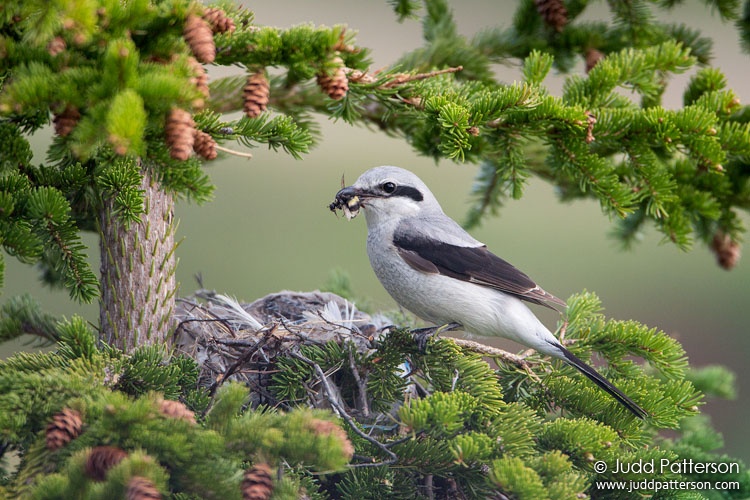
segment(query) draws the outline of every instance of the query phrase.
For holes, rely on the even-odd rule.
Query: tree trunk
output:
[[[144,191],[144,211],[138,223],[124,224],[114,212],[114,200],[104,200],[100,218],[101,286],[100,319],[100,339],[129,353],[138,345],[166,343],[171,327],[177,286],[175,280],[176,260],[174,252],[175,248],[174,200],[172,194],[164,191],[148,168],[144,168],[141,187]]]

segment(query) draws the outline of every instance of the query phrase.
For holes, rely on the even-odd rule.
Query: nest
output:
[[[195,359],[200,367],[200,383],[214,392],[221,383],[227,380],[242,382],[251,388],[251,406],[277,403],[266,388],[275,369],[275,360],[280,356],[289,356],[299,352],[301,345],[322,345],[332,342],[351,345],[358,352],[370,352],[374,343],[391,323],[383,315],[371,316],[357,309],[354,304],[335,294],[317,291],[303,293],[286,291],[269,295],[248,304],[242,304],[232,298],[206,290],[200,290],[190,297],[179,299],[175,315],[178,324],[174,339],[177,351]]]

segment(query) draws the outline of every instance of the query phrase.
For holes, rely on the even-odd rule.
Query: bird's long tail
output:
[[[559,349],[562,354],[561,358],[577,369],[598,386],[609,394],[638,418],[643,419],[647,416],[647,412],[604,377],[593,368],[577,357],[564,347],[558,344],[553,344],[555,348]]]

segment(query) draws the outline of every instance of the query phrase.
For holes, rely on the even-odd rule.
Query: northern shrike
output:
[[[419,317],[439,326],[457,322],[465,331],[481,336],[498,336],[510,339],[544,354],[563,360],[577,369],[639,418],[645,418],[647,414],[643,409],[594,369],[568,351],[525,305],[524,301],[553,308],[566,306],[565,302],[545,291],[525,274],[489,251],[484,244],[475,239],[444,213],[435,197],[423,182],[412,172],[393,166],[383,166],[370,169],[360,176],[353,185],[341,189],[330,206],[331,210],[342,209],[349,220],[358,214],[360,208],[364,209],[368,229],[367,250],[371,265],[380,282],[396,302]]]

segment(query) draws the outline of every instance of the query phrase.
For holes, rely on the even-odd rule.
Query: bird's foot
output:
[[[563,342],[567,330],[568,324],[568,320],[564,319],[562,324],[559,330],[559,338],[560,342]]]
[[[421,352],[425,352],[428,340],[433,337],[437,337],[442,333],[452,331],[461,328],[460,324],[454,322],[439,326],[415,329],[410,332],[413,334],[418,347]]]

